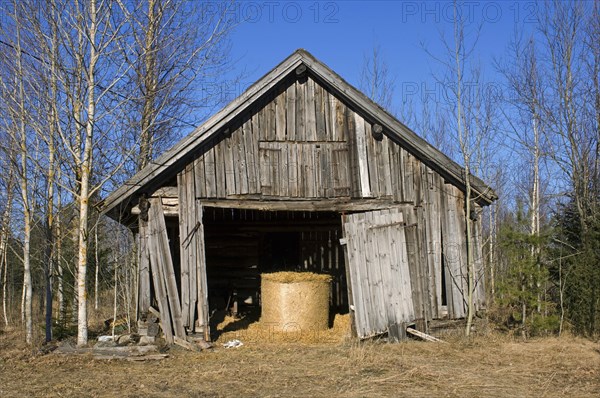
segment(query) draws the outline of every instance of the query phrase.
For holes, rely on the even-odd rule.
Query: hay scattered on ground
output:
[[[342,343],[349,340],[351,335],[350,322],[350,316],[347,314],[343,315],[337,314],[334,319],[333,327],[323,330],[294,330],[282,331],[277,329],[271,324],[266,324],[260,321],[245,324],[244,319],[238,319],[228,316],[217,327],[217,331],[221,332],[216,343],[220,344],[234,339],[238,339],[246,344],[254,345],[267,343],[289,343],[312,344],[335,344]]]
[[[261,274],[261,278],[264,280],[267,280],[279,283],[286,283],[309,282],[331,282],[332,279],[330,275],[324,274],[320,274],[309,272],[297,272],[281,271],[283,272],[267,273]]]

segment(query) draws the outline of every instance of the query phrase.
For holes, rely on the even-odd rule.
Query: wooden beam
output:
[[[420,338],[427,341],[434,342],[439,342],[444,343],[446,342],[435,337],[419,331],[410,327],[406,329],[406,332],[410,334]]]
[[[176,337],[174,339],[174,343],[179,346],[188,350],[193,351],[200,351],[200,347],[193,344],[182,338]]]
[[[406,204],[412,204],[412,202],[405,203],[387,199],[338,199],[316,200],[271,200],[249,199],[201,199],[202,204],[206,207],[258,210],[265,211],[324,211],[345,212],[362,211],[379,210]],[[167,206],[163,205],[163,213],[165,217],[175,217],[179,215],[179,206]],[[132,214],[141,214],[137,206],[132,209]]]

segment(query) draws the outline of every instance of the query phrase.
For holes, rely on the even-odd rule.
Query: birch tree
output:
[[[8,254],[9,249],[8,244],[11,233],[10,227],[12,218],[13,203],[16,181],[16,177],[13,165],[9,158],[9,154],[4,154],[3,159],[3,169],[8,171],[8,175],[6,179],[3,178],[4,182],[3,187],[5,196],[2,198],[4,205],[0,222],[0,279],[2,286],[2,297],[3,319],[6,326],[8,326],[7,305],[7,288]],[[2,148],[7,149],[12,153],[12,148]]]
[[[137,150],[135,154],[135,171],[145,167],[154,157],[180,137],[180,133],[196,126],[203,116],[203,112],[221,104],[228,99],[221,95],[224,87],[234,88],[238,80],[226,81],[222,78],[225,72],[231,69],[229,38],[236,22],[226,13],[231,5],[228,0],[216,7],[212,4],[174,0],[118,1],[122,11],[129,20],[130,34],[121,37],[119,46],[128,69],[124,87],[129,97],[124,121]]]
[[[543,107],[544,83],[541,76],[534,36],[530,36],[524,46],[519,39],[511,44],[510,65],[501,66],[501,70],[508,84],[509,93],[508,98],[506,120],[511,129],[516,153],[521,153],[523,157],[523,163],[522,168],[527,171],[523,177],[525,181],[523,196],[527,198],[527,212],[529,220],[530,250],[529,248],[530,263],[535,265],[536,272],[532,274],[522,275],[521,296],[525,296],[525,290],[532,290],[537,297],[535,307],[538,314],[542,313],[542,291],[546,282],[543,278],[541,251],[542,244],[540,239],[542,211],[542,185],[541,166],[545,157],[544,140],[545,142]],[[529,311],[528,307],[528,300],[521,300],[521,322],[524,335],[526,334],[526,325]],[[514,181],[515,185],[519,186],[519,181]]]
[[[14,142],[15,153],[11,154],[19,182],[20,204],[23,219],[22,242],[23,286],[23,303],[22,307],[25,325],[25,338],[28,345],[33,343],[32,294],[31,263],[31,249],[30,244],[31,238],[32,222],[31,193],[29,179],[29,157],[27,93],[26,87],[28,79],[25,62],[23,58],[23,10],[18,2],[14,1],[10,4],[6,4],[4,10],[10,19],[10,25],[3,28],[13,30],[13,35],[7,37],[9,50],[4,52],[3,65],[3,74],[0,82],[2,90],[2,96],[6,105],[5,128],[11,141]]]
[[[68,10],[63,11],[63,18],[59,26],[66,48],[72,51],[75,69],[71,70],[65,61],[61,66],[74,123],[70,138],[61,136],[63,145],[71,155],[75,178],[74,193],[78,208],[77,291],[78,311],[78,326],[77,345],[87,345],[88,334],[87,321],[87,275],[89,236],[90,199],[119,166],[110,163],[99,165],[108,156],[111,144],[117,138],[106,131],[99,130],[101,125],[105,130],[112,124],[110,119],[117,116],[110,104],[105,104],[103,100],[117,84],[124,72],[119,65],[114,63],[110,56],[115,49],[116,40],[124,23],[113,10],[114,4],[108,1],[90,0],[82,2],[76,0]],[[70,73],[75,75],[75,81],[82,85],[73,85],[69,78]],[[94,178],[94,169],[103,171]]]

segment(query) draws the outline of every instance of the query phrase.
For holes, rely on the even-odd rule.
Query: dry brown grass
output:
[[[445,344],[410,341],[398,344],[342,342],[318,342],[244,341],[245,345],[236,349],[217,348],[211,352],[194,353],[175,348],[169,351],[170,357],[158,362],[136,363],[114,361],[102,362],[87,356],[40,355],[23,345],[17,331],[0,331],[0,397],[139,397],[308,397],[331,396],[358,397],[402,396],[431,397],[447,396],[468,397],[553,397],[557,396],[588,397],[598,396],[600,385],[600,347],[598,343],[574,337],[534,339],[524,342],[496,334],[468,339],[453,337]],[[225,341],[226,334],[219,341]]]

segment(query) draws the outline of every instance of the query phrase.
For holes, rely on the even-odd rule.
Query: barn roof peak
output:
[[[341,77],[305,49],[299,48],[274,68],[253,84],[238,97],[195,129],[188,135],[109,195],[102,203],[102,211],[116,218],[136,203],[139,196],[159,187],[159,183],[175,176],[195,155],[199,147],[208,140],[226,129],[241,114],[248,111],[256,101],[263,97],[291,74],[308,73],[355,109],[366,115],[383,127],[383,131],[426,165],[439,173],[449,182],[464,190],[464,169],[459,165],[434,147]],[[471,184],[475,200],[485,206],[498,198],[493,190],[477,177],[471,175]]]

